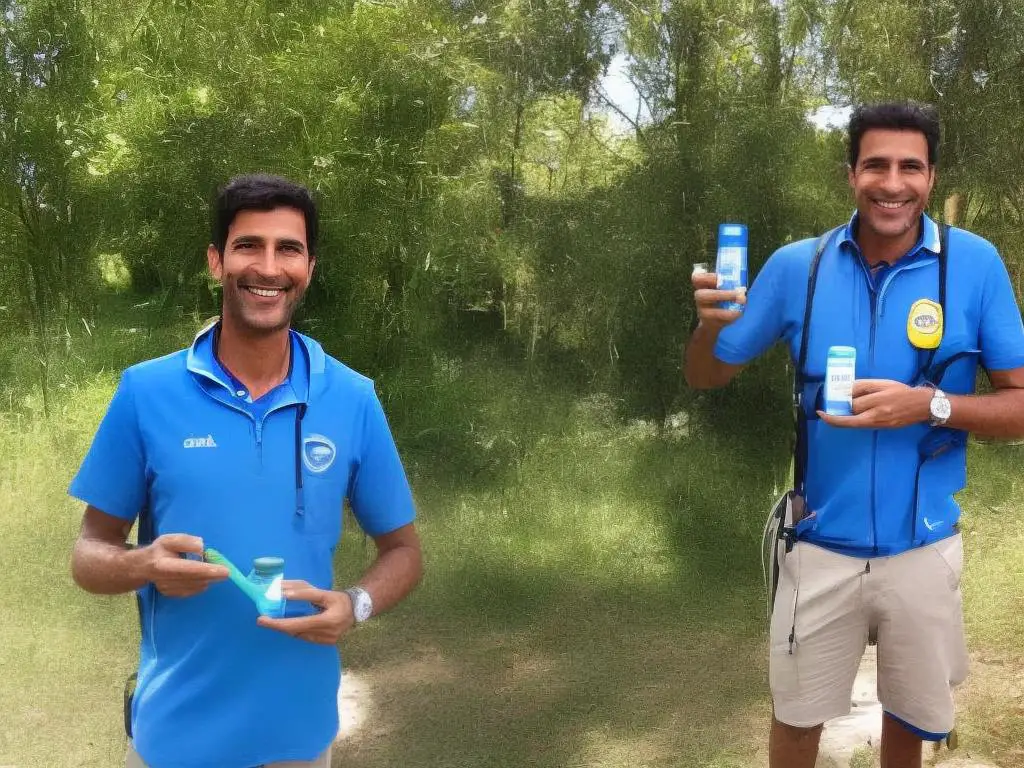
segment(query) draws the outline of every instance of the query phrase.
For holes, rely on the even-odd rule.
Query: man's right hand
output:
[[[182,555],[195,554],[201,557],[204,551],[203,539],[185,534],[163,534],[143,550],[143,574],[147,580],[153,583],[161,594],[170,597],[189,597],[205,591],[210,584],[228,578],[228,571],[226,567],[183,557]]]
[[[705,272],[693,274],[692,281],[695,291],[695,301],[699,320],[702,326],[718,330],[736,321],[742,314],[738,311],[722,309],[720,303],[727,302],[746,303],[746,289],[730,290],[717,290],[718,276],[714,273]]]

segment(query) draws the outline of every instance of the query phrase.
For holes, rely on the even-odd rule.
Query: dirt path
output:
[[[866,765],[867,749],[877,756],[881,733],[882,709],[877,697],[876,648],[870,645],[864,654],[855,682],[852,697],[850,715],[827,722],[823,732],[817,768],[860,768]],[[926,765],[938,768],[999,768],[990,763],[979,762],[968,755],[960,754],[961,750],[951,752],[944,746],[937,751],[926,744],[924,757]]]
[[[373,695],[370,686],[363,677],[348,671],[344,671],[338,695],[338,702],[340,725],[336,743],[355,736],[365,724],[368,713],[372,708]]]

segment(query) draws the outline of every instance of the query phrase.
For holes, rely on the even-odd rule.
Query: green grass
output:
[[[966,627],[971,655],[970,677],[958,699],[961,707],[960,740],[961,745],[983,744],[985,750],[999,757],[1000,766],[1024,766],[1024,590],[1024,475],[1021,471],[1024,447],[993,444],[979,444],[972,447],[969,465],[970,489],[964,494],[965,518],[964,532],[966,561],[963,585]]]
[[[856,749],[850,759],[849,768],[872,768],[876,765],[874,750],[868,747],[862,747]]]
[[[7,335],[7,324],[0,326],[0,410],[27,415],[39,414],[44,410],[41,383],[45,371],[50,397],[59,413],[72,407],[81,391],[101,385],[133,363],[178,349],[188,344],[206,319],[194,314],[184,316],[161,313],[159,299],[143,301],[124,293],[110,292],[99,297],[96,312],[86,317],[76,314],[64,318],[51,328],[41,345],[34,331]]]
[[[0,530],[0,556],[8,574],[0,582],[0,608],[5,618],[0,624],[0,707],[4,724],[0,731],[0,766],[113,766],[124,749],[114,738],[121,684],[134,663],[132,603],[126,598],[91,598],[75,590],[69,574],[68,558],[80,511],[64,494],[74,458],[82,452],[103,391],[98,389],[94,401],[49,422],[18,417],[0,418]]]
[[[649,423],[621,419],[613,401],[528,382],[515,368],[491,359],[437,358],[381,383],[416,493],[426,560],[425,582],[401,607],[349,636],[341,645],[346,666],[366,688],[362,725],[337,748],[336,765],[357,768],[396,766],[677,766],[683,768],[750,768],[763,765],[770,710],[758,546],[763,514],[781,470],[734,433],[718,435],[695,418],[686,430],[667,434]],[[115,364],[150,354],[127,334],[111,335],[68,378],[48,420],[29,407],[0,414],[0,560],[8,569],[0,584],[0,767],[116,766],[122,758],[121,688],[136,659],[137,630],[132,599],[92,597],[73,587],[67,563],[81,510],[64,492],[117,380]],[[964,586],[970,643],[977,667],[960,695],[960,743],[974,754],[989,754],[1004,768],[1024,766],[1024,719],[1018,687],[1022,672],[1024,506],[1017,501],[1021,447],[972,447],[972,490],[965,494],[967,558]],[[372,558],[372,546],[349,524],[338,553],[338,583],[351,581]],[[147,350],[166,351],[190,338],[191,317],[151,338]]]

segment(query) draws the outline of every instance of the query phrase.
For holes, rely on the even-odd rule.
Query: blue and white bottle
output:
[[[855,380],[856,358],[856,349],[848,346],[831,346],[828,352],[826,368],[824,401],[825,412],[831,415],[852,415],[853,388]]]
[[[716,271],[718,278],[717,289],[726,290],[746,289],[748,272],[747,260],[748,232],[746,225],[733,223],[724,223],[719,225],[717,250]],[[736,302],[723,302],[720,308],[736,311],[743,311],[743,305]]]

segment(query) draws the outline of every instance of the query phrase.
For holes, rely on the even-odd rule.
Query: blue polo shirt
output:
[[[813,417],[808,426],[807,504],[814,514],[799,527],[800,537],[839,552],[859,556],[891,555],[950,536],[961,513],[953,496],[966,485],[966,434],[953,429],[932,429],[926,422],[897,429],[874,430],[833,427]],[[922,298],[938,302],[939,226],[923,215],[920,239],[906,255],[880,274],[872,275],[854,239],[856,214],[822,254],[813,305],[807,359],[807,376],[823,380],[828,348],[837,344],[856,348],[856,377],[912,382],[927,353],[914,347],[908,337],[907,320],[913,304]],[[938,386],[949,394],[974,394],[979,363],[991,372],[1024,367],[1024,327],[1005,266],[993,244],[965,230],[952,228],[948,236],[947,285],[944,333],[933,362],[937,364],[966,353],[948,366]],[[787,344],[794,366],[798,358],[810,266],[817,238],[792,243],[777,250],[767,261],[750,288],[747,307],[741,318],[721,332],[714,355],[725,363],[744,365],[781,340]],[[803,394],[812,409],[816,387],[812,383]]]
[[[292,370],[288,381],[263,398],[255,410],[214,359],[211,328],[199,334],[190,349],[127,368],[70,490],[71,495],[111,515],[132,522],[145,508],[157,536],[170,532],[197,535],[247,572],[255,557],[283,556],[286,578],[305,580],[319,588],[332,589],[334,551],[341,532],[343,503],[347,498],[360,527],[374,537],[413,522],[414,507],[408,482],[372,382],[325,354],[318,342],[292,331]],[[132,715],[135,748],[151,768],[248,768],[275,761],[311,760],[324,751],[337,735],[340,662],[337,648],[314,644],[257,626],[257,608],[227,580],[192,598],[165,598],[151,584],[141,589],[142,627],[139,674]],[[302,472],[302,490],[297,489],[296,468]]]

